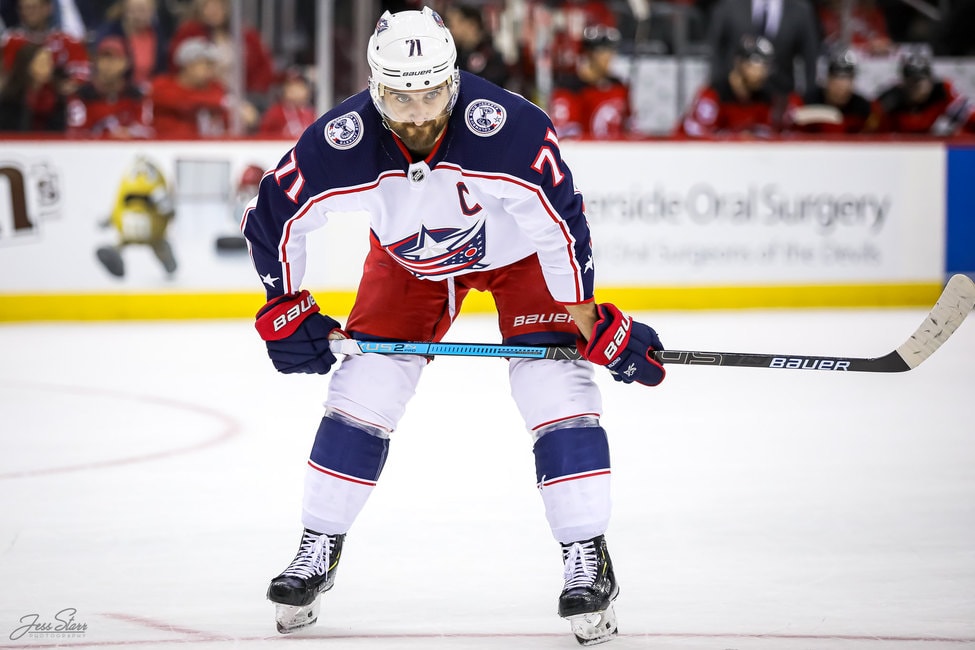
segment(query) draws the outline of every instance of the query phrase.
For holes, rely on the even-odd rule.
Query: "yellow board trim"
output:
[[[942,284],[933,282],[903,284],[811,285],[727,287],[615,287],[599,288],[596,297],[599,302],[613,302],[627,311],[649,311],[717,309],[874,307],[931,307],[942,290]],[[184,319],[252,318],[265,301],[261,292],[233,293],[167,293],[0,294],[0,322],[48,321],[94,321]],[[338,316],[349,314],[356,294],[351,291],[311,291],[327,313]],[[473,291],[464,302],[463,313],[494,313],[495,309],[491,295]]]

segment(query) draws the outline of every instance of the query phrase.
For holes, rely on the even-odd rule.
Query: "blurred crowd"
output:
[[[312,85],[304,70],[278,67],[258,32],[251,25],[242,28],[242,88],[233,93],[237,45],[231,30],[231,0],[189,0],[160,4],[155,0],[120,0],[113,2],[70,0],[1,0],[0,17],[4,22],[0,82],[0,131],[61,132],[80,137],[117,138],[221,138],[233,132],[295,138],[317,117],[312,103]]]
[[[561,138],[600,138],[636,137],[630,87],[620,74],[619,56],[694,54],[708,57],[711,75],[673,127],[675,137],[769,136],[785,133],[908,133],[940,136],[975,132],[975,104],[933,70],[933,55],[975,56],[975,0],[943,1],[938,20],[900,0],[697,0],[605,2],[586,0],[483,0],[479,2],[402,0],[378,2],[378,11],[413,9],[429,4],[442,13],[457,43],[459,67],[533,99],[550,113]],[[300,66],[276,56],[254,25],[243,24],[239,36],[231,29],[232,0],[0,0],[0,132],[52,132],[87,138],[216,138],[235,134],[295,138],[316,118],[310,56]],[[871,98],[856,93],[854,82],[862,60],[871,57],[897,58],[898,79]],[[347,95],[362,89],[365,80],[349,79],[349,26],[336,26],[335,88]],[[299,9],[313,13],[315,2],[304,2]],[[316,23],[304,15],[304,29]]]

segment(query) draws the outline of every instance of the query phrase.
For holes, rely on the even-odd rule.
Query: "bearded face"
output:
[[[379,107],[390,129],[400,138],[410,151],[424,156],[429,153],[446,127],[449,116],[448,106],[452,97],[447,84],[442,84],[435,88],[413,91],[404,91],[384,89]]]
[[[403,142],[410,151],[424,156],[430,153],[446,127],[449,117],[448,113],[443,113],[434,119],[425,121],[419,125],[412,122],[399,122],[387,120],[388,126]]]

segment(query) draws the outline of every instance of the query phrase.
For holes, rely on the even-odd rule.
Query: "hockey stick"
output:
[[[869,358],[713,352],[674,350],[655,351],[651,353],[654,359],[665,364],[728,366],[760,368],[878,372],[903,372],[915,368],[934,353],[956,330],[975,306],[975,283],[965,275],[958,274],[951,277],[934,307],[911,337],[897,349],[881,357]],[[366,353],[432,356],[466,356],[573,360],[582,358],[577,349],[569,346],[554,347],[467,343],[439,343],[383,341],[363,341],[344,339],[331,342],[332,352],[344,354],[359,354]]]
[[[363,341],[350,339],[332,340],[330,346],[331,352],[351,355],[366,353],[419,355],[424,356],[454,356],[520,358],[575,360],[581,359],[581,355],[575,347],[565,346],[528,346],[478,343],[442,343],[386,341]]]

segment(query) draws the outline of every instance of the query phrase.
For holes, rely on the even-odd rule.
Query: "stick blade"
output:
[[[896,352],[912,370],[933,354],[958,328],[975,306],[975,281],[962,274],[956,274],[950,278],[937,302],[923,323],[906,342],[899,347]]]

